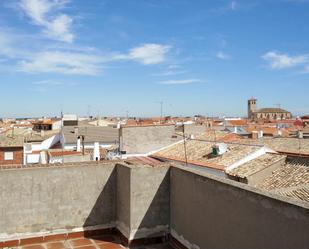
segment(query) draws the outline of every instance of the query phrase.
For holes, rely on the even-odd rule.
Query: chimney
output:
[[[233,133],[237,134],[238,132],[238,130],[236,126],[234,128],[234,132]]]
[[[259,130],[258,133],[258,139],[264,138],[263,137],[263,130]]]
[[[81,139],[79,135],[77,138],[77,143],[76,150],[77,152],[81,152]]]
[[[46,151],[40,151],[40,163],[43,164],[47,164],[47,155]]]
[[[94,144],[93,159],[95,161],[100,161],[100,147],[99,142],[95,142]]]
[[[257,138],[258,140],[258,132],[256,131],[252,131],[252,139],[256,140]]]
[[[278,132],[278,136],[281,137],[282,137],[282,131],[279,127]]]

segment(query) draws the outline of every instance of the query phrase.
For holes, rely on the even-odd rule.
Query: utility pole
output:
[[[163,106],[164,102],[162,101],[157,102],[160,104],[160,125],[162,123],[163,113]]]
[[[154,103],[160,104],[160,125],[162,123],[163,117],[163,112],[164,102],[162,101],[158,101]]]
[[[185,124],[183,124],[182,128],[183,134],[183,138],[184,152],[186,167],[188,163],[187,156],[186,142],[185,129]]]

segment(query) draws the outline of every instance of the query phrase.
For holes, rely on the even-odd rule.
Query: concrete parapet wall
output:
[[[131,205],[130,217],[131,221],[130,231],[131,229],[130,239],[136,239],[148,237],[157,237],[164,236],[169,234],[170,206],[170,194],[169,189],[170,183],[169,167],[133,167],[131,175],[131,199],[130,197]]]
[[[143,154],[160,149],[164,147],[174,143],[182,139],[181,135],[175,137],[175,129],[174,125],[162,125],[158,126],[151,126],[129,127],[122,127],[120,134],[120,146],[122,151],[126,151],[127,154]]]
[[[221,248],[253,249],[268,248],[273,249],[295,248],[300,249],[309,247],[309,205],[301,202],[292,202],[288,199],[260,192],[250,186],[214,176],[181,166],[160,165],[153,167],[145,165],[131,165],[117,162],[95,163],[91,162],[59,166],[45,167],[34,167],[18,169],[0,169],[0,240],[19,237],[27,235],[32,236],[39,233],[59,233],[63,231],[98,227],[102,228],[115,227],[129,240],[164,236],[169,233],[188,248],[212,249]]]
[[[64,167],[33,168],[2,170],[0,173],[0,194],[1,198],[0,207],[0,237],[4,237],[16,234],[21,234],[51,231],[56,231],[60,229],[70,229],[97,225],[114,226],[116,214],[116,173],[114,163],[103,164],[84,166],[80,165]]]
[[[127,166],[119,164],[117,168],[117,226],[121,233],[131,240],[150,237],[157,237],[169,234],[169,215],[170,210],[169,206],[170,202],[169,187],[169,167],[151,167],[143,165],[144,166]]]
[[[294,248],[302,249],[308,248],[309,242],[309,212],[308,205],[304,206],[297,206],[279,197],[257,192],[255,189],[233,181],[214,177],[181,168],[171,167],[171,232],[173,236],[189,248],[211,249],[222,248],[252,249],[271,248],[275,249]]]
[[[205,125],[201,125],[191,124],[189,125],[185,125],[185,134],[188,135],[200,135],[202,133],[206,132],[207,128],[207,126]]]
[[[126,237],[130,240],[138,238],[161,236],[169,233],[169,165],[154,168],[146,165],[136,166],[112,162],[98,163],[83,163],[67,164],[48,167],[44,165],[26,168],[8,169],[0,169],[0,240],[27,236],[32,234],[59,233],[67,231],[79,231],[91,227],[107,228],[116,227]]]

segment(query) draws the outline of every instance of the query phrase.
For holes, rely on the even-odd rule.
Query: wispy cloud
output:
[[[28,58],[22,60],[19,64],[20,71],[31,73],[51,73],[49,72],[65,74],[90,75],[97,75],[101,73],[103,65],[110,62],[121,61],[125,60],[128,61],[136,61],[144,65],[157,64],[164,62],[166,58],[166,54],[170,47],[158,44],[146,44],[144,45],[133,48],[127,53],[112,53],[104,55],[97,51],[95,53],[88,51],[80,51],[78,52],[69,50],[65,51],[49,51],[36,53]]]
[[[257,1],[248,0],[244,1],[239,1],[241,0],[235,1],[237,0],[234,0],[230,1],[224,1],[224,3],[222,6],[222,1],[217,1],[219,4],[219,6],[210,10],[211,13],[217,15],[223,15],[234,12],[239,11],[246,11],[250,10],[256,6],[257,5]]]
[[[103,58],[99,56],[91,54],[71,52],[50,51],[48,52],[43,52],[35,54],[32,58],[26,59],[19,63],[20,71],[31,73],[57,73],[66,74],[89,75],[97,75],[102,70],[100,65],[103,61]]]
[[[304,54],[295,56],[290,56],[290,55],[274,51],[270,51],[261,56],[267,63],[268,61],[268,66],[272,69],[278,69],[276,70],[290,68],[305,64],[309,61],[309,56],[308,54]]]
[[[65,83],[60,81],[54,80],[43,80],[39,81],[33,82],[31,87],[30,90],[38,92],[46,92],[52,89],[53,90],[64,87]]]
[[[32,23],[41,27],[44,34],[53,39],[62,42],[46,41],[45,36],[36,35],[25,39],[19,39],[20,41],[13,35],[8,32],[3,32],[0,26],[0,54],[11,61],[15,71],[38,74],[43,73],[49,73],[77,75],[100,75],[107,64],[114,62],[136,62],[143,65],[151,65],[163,63],[167,60],[167,53],[171,50],[171,46],[162,44],[152,43],[145,43],[131,48],[126,51],[111,51],[104,53],[98,49],[80,46],[73,43],[74,35],[71,30],[71,26],[73,19],[68,15],[61,13],[64,8],[71,0],[18,0],[18,7],[31,19]],[[16,30],[18,34],[23,33]]]
[[[148,65],[151,64],[158,64],[164,62],[166,58],[166,55],[169,51],[171,47],[166,45],[156,44],[143,44],[143,45],[133,48],[129,51],[129,54],[125,56],[127,59],[136,61],[142,64]]]
[[[51,80],[40,80],[42,81],[33,82],[33,85],[44,86],[59,86],[64,85],[64,83],[59,81]]]
[[[173,69],[177,69],[181,68],[181,66],[177,64],[172,64],[168,66],[168,69],[172,70]]]
[[[228,54],[221,51],[219,51],[216,55],[217,58],[223,60],[227,60],[231,59],[231,56]]]
[[[182,85],[189,84],[198,83],[202,82],[202,80],[194,78],[190,78],[190,79],[173,80],[160,81],[159,84],[170,85]]]
[[[217,7],[212,9],[211,11],[213,14],[222,15],[232,11],[235,11],[238,5],[236,1],[229,1],[229,2],[223,5],[221,5]]]
[[[183,70],[179,71],[181,70],[169,70],[161,73],[153,74],[153,76],[167,76],[178,75],[187,73],[187,71]]]
[[[230,6],[231,11],[232,10],[236,10],[237,6],[237,2],[235,1],[231,1]]]
[[[74,39],[74,36],[71,30],[71,25],[73,21],[72,17],[66,14],[60,13],[56,13],[59,9],[63,8],[70,0],[21,0],[19,5],[23,12],[31,19],[34,24],[39,26],[43,28],[43,33],[49,37],[56,40],[66,42],[72,43]]]

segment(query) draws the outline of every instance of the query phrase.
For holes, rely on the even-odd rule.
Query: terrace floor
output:
[[[5,248],[18,249],[128,249],[122,245],[121,245],[119,236],[114,235],[106,235],[90,238],[75,238],[63,240],[55,241],[48,241],[41,243],[28,244],[23,246],[13,247],[8,246]],[[133,249],[174,249],[168,244],[155,244],[157,245],[138,246]]]

